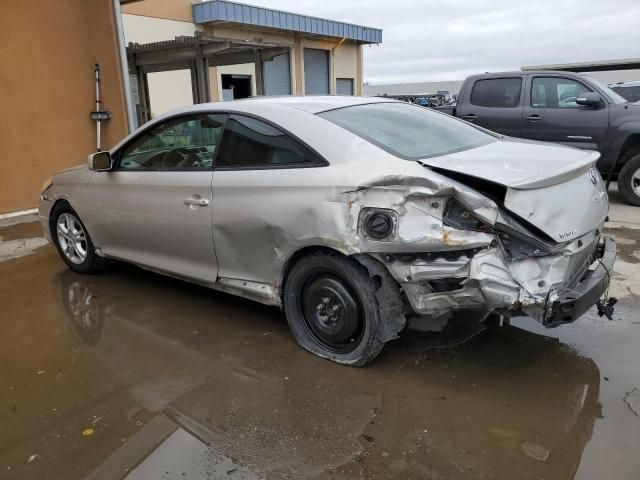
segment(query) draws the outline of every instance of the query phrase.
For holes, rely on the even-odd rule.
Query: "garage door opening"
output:
[[[339,95],[353,95],[354,93],[353,82],[353,78],[336,78],[336,93]]]
[[[221,76],[223,99],[228,100],[247,98],[252,95],[251,88],[251,75],[235,75],[223,74]]]
[[[330,90],[329,87],[329,52],[325,50],[306,48],[304,50],[304,69],[305,91],[305,95],[328,95]]]

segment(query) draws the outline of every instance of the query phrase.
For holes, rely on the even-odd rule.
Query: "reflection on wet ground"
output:
[[[590,313],[575,324],[548,331],[526,318],[502,327],[494,324],[462,345],[471,330],[462,321],[441,333],[409,334],[390,344],[378,360],[364,370],[344,367],[319,359],[296,346],[280,311],[123,265],[114,265],[105,276],[81,276],[68,271],[50,246],[28,255],[0,262],[0,323],[3,327],[0,348],[0,478],[238,478],[355,478],[638,479],[640,470],[640,420],[634,388],[640,385],[637,280],[618,273],[621,299],[614,322],[607,322]],[[33,227],[18,225],[0,230],[4,239],[29,238]]]

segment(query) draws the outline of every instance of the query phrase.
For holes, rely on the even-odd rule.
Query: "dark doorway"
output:
[[[251,96],[251,75],[237,75],[223,74],[221,76],[223,95],[224,99],[237,99],[246,98]]]

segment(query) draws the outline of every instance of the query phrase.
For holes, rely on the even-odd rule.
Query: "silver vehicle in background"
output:
[[[530,315],[547,327],[573,321],[605,295],[615,254],[615,242],[601,233],[608,211],[608,198],[600,175],[594,166],[600,154],[567,147],[503,137],[433,110],[387,99],[340,97],[292,97],[255,99],[193,106],[172,112],[150,122],[108,151],[91,155],[88,165],[58,173],[46,184],[39,203],[43,229],[72,271],[98,273],[109,259],[119,260],[282,308],[297,342],[313,353],[345,364],[364,365],[377,356],[385,345],[407,327],[428,328],[462,312],[471,321],[483,321],[491,312],[505,316]]]

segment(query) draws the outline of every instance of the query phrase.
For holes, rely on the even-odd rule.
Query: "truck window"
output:
[[[532,82],[531,95],[531,106],[535,108],[581,108],[576,102],[576,98],[581,94],[585,92],[590,92],[591,90],[582,84],[571,79],[559,77],[535,77]]]
[[[615,86],[611,87],[614,92],[625,98],[629,102],[636,102],[640,101],[640,86],[629,86],[631,87],[623,86]]]
[[[470,103],[477,106],[487,107],[508,108],[518,107],[520,98],[522,82],[521,78],[495,78],[475,81],[471,95]]]

